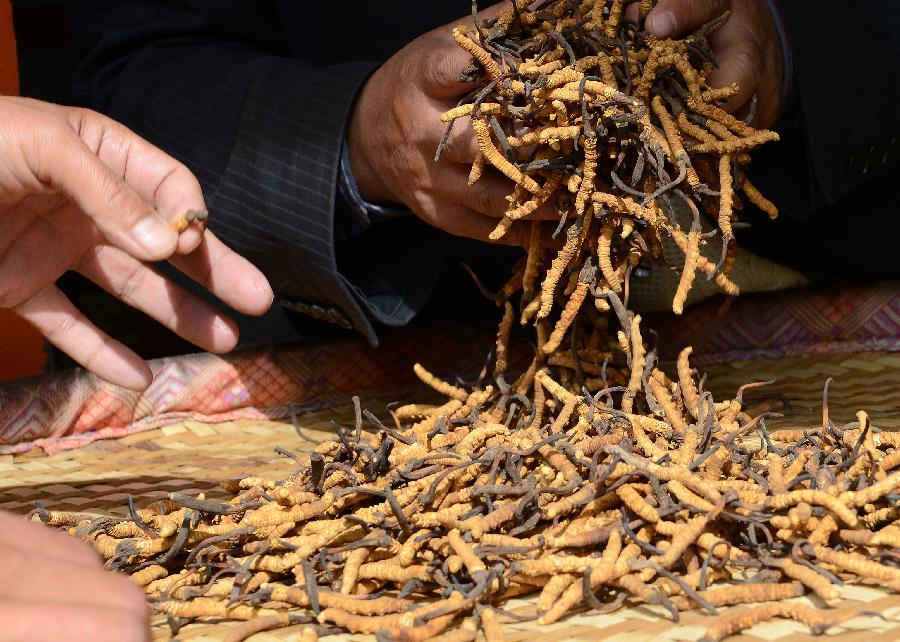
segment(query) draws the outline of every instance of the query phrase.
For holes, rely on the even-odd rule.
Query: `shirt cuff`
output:
[[[363,199],[351,170],[349,155],[349,147],[345,138],[342,147],[339,170],[339,190],[347,207],[336,229],[337,241],[358,237],[370,227],[374,222],[405,217],[411,214],[406,208],[386,206],[370,203]]]

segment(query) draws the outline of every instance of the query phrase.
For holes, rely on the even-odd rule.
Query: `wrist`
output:
[[[379,75],[377,71],[364,86],[353,109],[346,135],[346,154],[345,159],[348,163],[347,168],[352,176],[359,195],[366,201],[372,203],[394,201],[379,171],[369,153],[373,148],[371,137],[368,133],[379,129],[378,123],[369,122],[372,114],[378,114],[377,102],[373,103],[373,79]]]
[[[346,150],[345,167],[349,175],[353,177],[356,187],[357,192],[362,199],[370,202],[374,202],[383,199],[384,195],[381,190],[377,188],[378,182],[372,179],[376,173],[364,155],[358,151],[358,147],[351,144],[349,135]]]
[[[406,209],[375,204],[366,200],[361,194],[351,168],[349,157],[349,150],[346,140],[343,145],[339,169],[339,191],[341,198],[335,212],[336,220],[335,230],[336,240],[340,241],[359,236],[367,230],[371,225],[380,221],[394,219],[407,216],[411,213]]]

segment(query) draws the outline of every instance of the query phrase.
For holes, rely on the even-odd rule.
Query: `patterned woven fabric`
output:
[[[22,452],[37,446],[51,452],[80,447],[99,439],[121,436],[190,419],[211,423],[241,419],[279,418],[345,403],[351,395],[398,394],[415,383],[411,365],[418,359],[438,374],[472,376],[479,371],[493,340],[492,334],[469,327],[398,331],[384,335],[381,349],[374,350],[361,340],[248,352],[222,357],[206,354],[153,361],[154,384],[142,395],[103,383],[88,373],[77,371],[0,386],[0,453]],[[723,312],[720,298],[695,306],[679,319],[670,314],[648,314],[644,327],[656,329],[661,358],[672,360],[686,344],[694,347],[693,363],[700,365],[741,362],[820,353],[846,353],[868,351],[900,351],[900,284],[881,285],[833,290],[797,290],[741,297]],[[512,362],[523,366],[530,357],[530,348],[519,345]]]
[[[103,382],[85,371],[74,371],[0,386],[0,454],[17,453],[39,446],[49,453],[84,446],[98,439],[117,437],[190,419],[212,423],[236,420],[284,417],[345,403],[351,395],[386,390],[396,391],[416,383],[411,367],[418,358],[436,373],[477,374],[490,347],[491,336],[466,327],[398,332],[384,336],[381,349],[375,350],[361,339],[273,350],[258,350],[222,357],[206,353],[153,361],[154,382],[145,393],[136,393]],[[434,346],[443,346],[448,349],[434,351]]]
[[[736,362],[823,353],[841,353],[871,351],[900,351],[900,283],[835,288],[789,290],[772,294],[757,294],[739,297],[723,311],[721,297],[692,307],[681,319],[669,314],[646,315],[646,325],[658,332],[661,359],[673,359],[683,346],[693,346],[695,356],[691,359],[698,364]]]

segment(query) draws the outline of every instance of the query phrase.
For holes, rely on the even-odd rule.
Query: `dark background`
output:
[[[13,0],[14,21],[19,53],[21,95],[61,103],[69,103],[69,83],[77,63],[77,54],[72,44],[66,24],[64,10],[65,3],[60,0]]]

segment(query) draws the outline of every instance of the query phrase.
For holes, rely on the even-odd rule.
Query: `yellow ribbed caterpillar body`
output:
[[[507,599],[532,594],[541,623],[552,623],[581,608],[605,610],[646,603],[662,605],[673,619],[682,611],[763,602],[750,610],[722,613],[702,639],[719,640],[773,617],[792,618],[822,630],[846,617],[783,601],[810,592],[827,601],[840,597],[838,580],[875,581],[892,590],[900,589],[900,572],[893,566],[900,544],[900,440],[881,434],[864,413],[845,426],[823,414],[822,426],[770,434],[743,391],[717,404],[690,362],[692,351],[686,347],[671,373],[665,373],[638,317],[627,308],[630,276],[642,262],[661,259],[661,241],[670,237],[685,255],[673,309],[680,314],[698,272],[733,297],[739,289],[729,276],[740,195],[774,218],[776,209],[745,176],[751,150],[778,137],[724,112],[718,104],[737,90],[706,85],[712,58],[708,38],[727,15],[678,40],[657,40],[624,19],[624,0],[552,0],[535,9],[531,0],[514,0],[495,19],[455,28],[452,38],[472,57],[477,86],[468,100],[442,115],[448,128],[470,122],[479,150],[469,177],[473,184],[492,171],[510,180],[509,206],[490,238],[499,241],[513,224],[550,208],[560,215],[556,241],[547,243],[548,226],[534,220],[526,256],[495,298],[501,311],[491,380],[469,385],[427,370],[428,354],[414,372],[437,397],[433,403],[400,405],[386,424],[356,404],[355,425],[341,428],[285,481],[253,477],[223,486],[225,500],[176,495],[113,521],[37,508],[35,518],[90,542],[112,568],[128,572],[147,593],[155,611],[176,617],[242,620],[228,639],[233,642],[267,629],[302,623],[304,640],[332,631],[377,634],[380,640],[474,640],[479,631],[490,641],[503,639]],[[725,242],[720,265],[703,256],[700,216],[709,217]],[[512,336],[519,330],[531,339],[530,363],[517,369]],[[679,226],[676,209],[693,214],[689,228]],[[645,18],[656,2],[641,0],[638,15]]]

